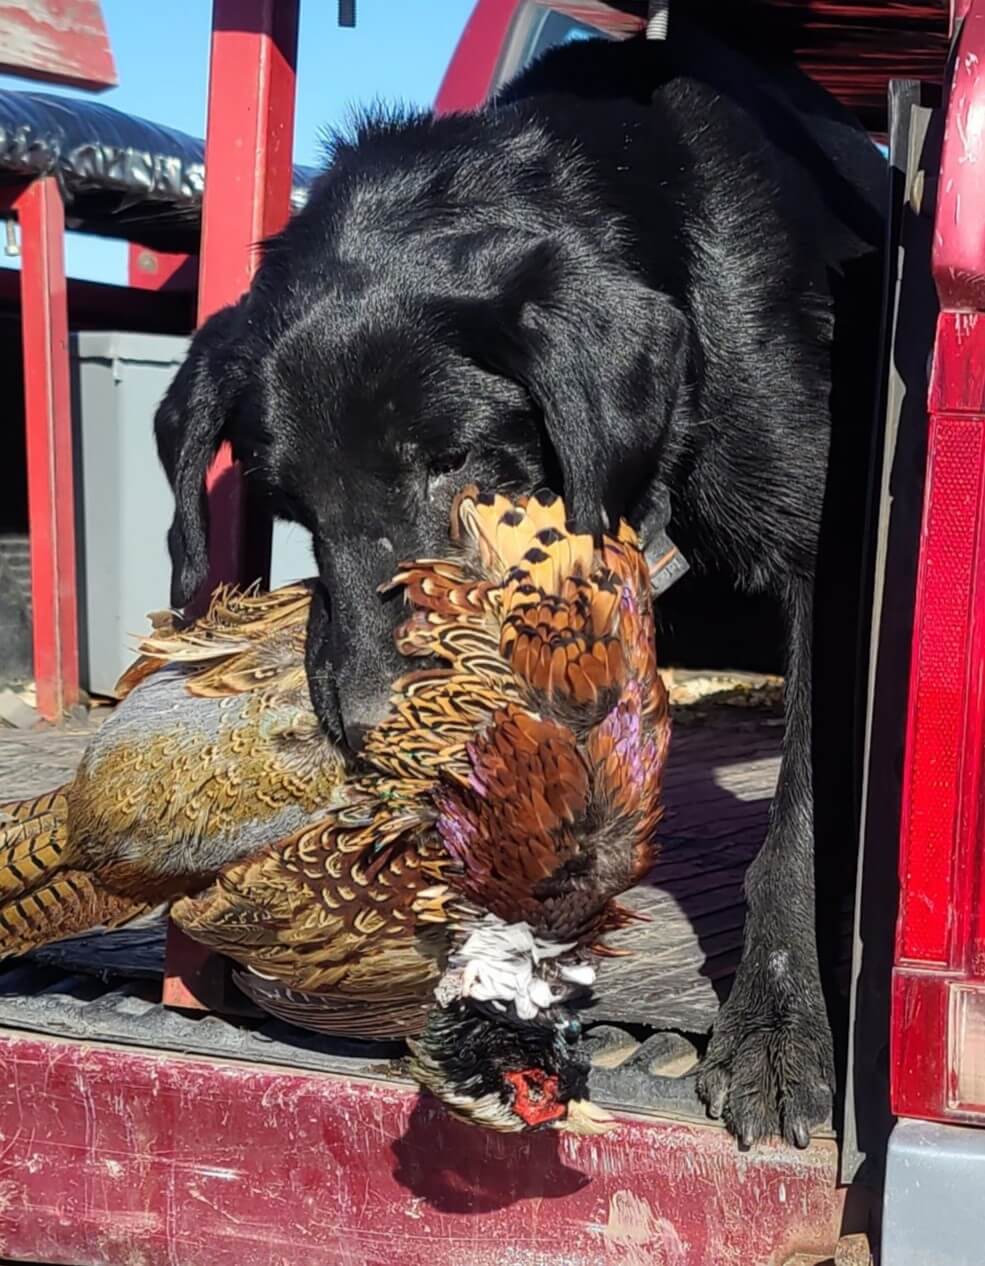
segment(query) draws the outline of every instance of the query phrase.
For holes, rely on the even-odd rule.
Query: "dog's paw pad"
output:
[[[748,987],[748,981],[736,980],[737,987],[723,1008],[697,1078],[697,1091],[712,1118],[721,1119],[744,1147],[771,1136],[781,1136],[794,1147],[807,1147],[813,1129],[827,1120],[831,1111],[834,1081],[831,1038],[819,987],[809,1006],[804,1006],[804,993],[800,994],[800,1007],[792,1013],[789,991],[773,989],[769,971],[756,973],[757,990]]]

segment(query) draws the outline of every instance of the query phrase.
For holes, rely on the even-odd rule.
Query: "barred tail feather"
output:
[[[68,832],[66,797],[62,788],[35,799],[0,805],[0,958],[26,953],[47,943],[103,927],[116,927],[143,913],[146,907],[103,889],[95,877],[72,867],[73,859]]]
[[[0,805],[0,906],[29,893],[62,868],[68,844],[67,821],[67,802],[63,788],[34,799]]]
[[[129,923],[150,911],[152,906],[111,892],[102,887],[96,878],[84,872],[68,870],[20,898],[0,904],[0,958],[23,954],[53,942],[97,931],[109,930]]]

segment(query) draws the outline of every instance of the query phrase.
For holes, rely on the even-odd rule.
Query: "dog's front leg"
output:
[[[698,1089],[712,1116],[721,1117],[744,1145],[777,1133],[801,1148],[808,1144],[812,1127],[824,1121],[830,1109],[834,1083],[832,1039],[821,986],[815,928],[814,838],[811,747],[812,587],[807,580],[792,581],[789,596],[789,657],[785,697],[786,728],[783,757],[766,839],[746,878],[747,913],[743,956],[731,992],[720,1013],[699,1075]]]

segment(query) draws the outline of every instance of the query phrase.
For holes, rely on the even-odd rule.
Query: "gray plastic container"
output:
[[[147,613],[169,606],[170,564],[165,541],[174,503],[156,453],[152,416],[188,350],[187,338],[130,332],[77,332],[71,340],[75,424],[81,683],[93,695],[112,695],[119,676],[134,657],[134,638],[147,630]],[[271,582],[275,585],[310,575],[314,569],[309,535],[298,526],[277,524],[274,533]]]

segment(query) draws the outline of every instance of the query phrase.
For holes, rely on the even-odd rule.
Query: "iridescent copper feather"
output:
[[[456,537],[475,544],[472,566],[410,567],[397,577],[416,611],[397,638],[402,651],[437,655],[451,666],[442,673],[413,674],[399,682],[396,715],[370,738],[366,755],[378,765],[417,747],[417,734],[441,734],[441,716],[455,715],[462,730],[473,727],[464,744],[444,745],[435,763],[442,776],[434,796],[440,836],[461,870],[454,886],[479,908],[563,940],[583,940],[620,921],[609,899],[633,885],[651,865],[661,777],[669,736],[667,696],[656,666],[649,573],[628,526],[596,552],[590,537],[568,533],[561,499],[510,502],[505,498],[477,498],[471,489],[456,505]]]

